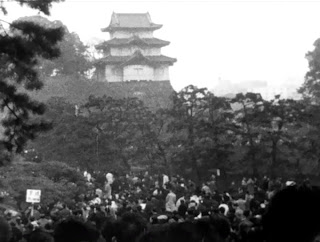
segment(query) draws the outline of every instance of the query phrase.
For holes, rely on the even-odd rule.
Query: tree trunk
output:
[[[271,178],[275,178],[275,169],[276,165],[277,153],[277,140],[273,140],[272,143],[271,159],[270,170],[270,176]]]
[[[253,140],[251,136],[249,136],[250,152],[249,150],[250,154],[251,166],[252,172],[252,174],[255,178],[258,174],[258,171],[256,161],[255,149],[255,145]]]
[[[189,151],[191,151],[190,157],[191,157],[192,168],[195,175],[195,181],[197,185],[199,185],[201,181],[201,176],[197,162],[196,155],[195,157],[194,150],[194,130],[193,123],[192,121],[189,125],[189,138],[188,136],[189,142]]]
[[[168,169],[169,174],[168,174],[170,178],[171,179],[173,175],[171,163],[172,162],[168,161],[168,160],[165,153],[162,154],[164,161],[165,165]]]
[[[100,162],[99,151],[100,153],[99,148],[99,134],[97,134],[96,139],[96,153],[97,165],[99,169],[100,167]]]
[[[158,147],[162,157],[165,165],[168,169],[169,174],[168,174],[171,179],[173,175],[173,174],[171,162],[169,161],[168,160],[168,159],[165,152],[164,148],[159,144],[158,143]]]
[[[128,162],[128,161],[125,156],[122,155],[121,158],[123,163],[127,169],[127,171],[131,171],[131,166]]]
[[[253,177],[257,177],[258,175],[258,170],[256,162],[255,155],[256,154],[252,153],[251,158],[251,165],[253,176]]]
[[[195,177],[195,181],[196,185],[200,185],[201,181],[201,176],[199,168],[197,162],[196,158],[193,151],[192,150],[191,157],[192,167],[194,171]]]

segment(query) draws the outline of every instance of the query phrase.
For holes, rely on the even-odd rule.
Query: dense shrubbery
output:
[[[73,203],[72,199],[76,198],[79,194],[84,192],[86,184],[82,174],[75,169],[64,163],[54,161],[37,163],[22,161],[18,161],[0,169],[0,173],[1,181],[0,186],[0,190],[6,191],[9,195],[5,199],[8,201],[14,201],[18,203],[16,205],[20,206],[25,202],[26,190],[29,189],[39,189],[42,191],[41,198],[41,203],[48,205],[60,201],[68,203]]]

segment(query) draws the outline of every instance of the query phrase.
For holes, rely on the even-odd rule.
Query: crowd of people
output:
[[[292,226],[291,235],[300,230],[304,236],[301,241],[313,241],[304,239],[309,233],[311,238],[315,238],[320,225],[316,216],[320,215],[319,208],[315,207],[311,210],[306,206],[311,206],[320,201],[318,192],[307,179],[301,184],[297,184],[293,181],[283,181],[279,179],[270,179],[266,176],[261,179],[243,177],[241,183],[231,182],[229,189],[221,190],[217,184],[216,176],[212,175],[207,181],[197,185],[191,180],[178,176],[169,177],[165,174],[157,175],[150,175],[146,172],[138,175],[130,175],[115,177],[109,172],[105,177],[105,183],[102,185],[88,173],[83,174],[87,180],[87,192],[74,199],[73,202],[65,203],[59,202],[49,205],[38,204],[25,210],[18,214],[5,213],[0,215],[0,242],[5,241],[15,242],[22,241],[93,241],[116,241],[120,242],[139,241],[191,241],[215,241],[246,242],[281,241],[297,241],[295,236],[273,236],[275,232],[280,233],[286,231],[286,226]],[[294,218],[298,220],[294,224],[291,220],[291,212],[296,214]],[[307,226],[305,233],[300,229]],[[307,219],[313,213],[314,219]],[[305,205],[300,215],[300,207]],[[273,207],[276,214],[269,208]]]

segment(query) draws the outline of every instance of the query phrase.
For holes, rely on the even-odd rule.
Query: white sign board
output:
[[[31,203],[40,203],[41,191],[42,190],[39,190],[27,189],[26,196],[26,202]]]

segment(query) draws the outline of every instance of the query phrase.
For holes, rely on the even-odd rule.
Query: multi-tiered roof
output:
[[[175,58],[171,58],[160,54],[158,55],[148,55],[144,54],[139,49],[130,55],[112,55],[110,50],[113,48],[120,48],[118,49],[134,46],[144,49],[153,48],[160,48],[169,45],[170,42],[155,38],[152,36],[142,37],[137,33],[145,31],[153,32],[155,30],[160,29],[163,25],[155,24],[151,21],[149,13],[140,14],[125,14],[113,13],[112,16],[111,21],[108,27],[102,29],[103,32],[110,32],[111,39],[103,42],[97,45],[96,48],[103,51],[104,55],[97,63],[99,65],[107,65],[109,64],[121,66],[136,64],[146,64],[150,66],[165,65],[172,65],[176,60]],[[129,37],[111,37],[118,32],[134,33]]]
[[[97,45],[96,48],[104,51],[108,51],[111,47],[128,46],[133,45],[141,46],[156,47],[162,47],[170,44],[170,42],[155,38],[141,38],[138,36],[132,36],[134,37],[126,38],[114,38],[110,40],[106,41],[103,42]]]

